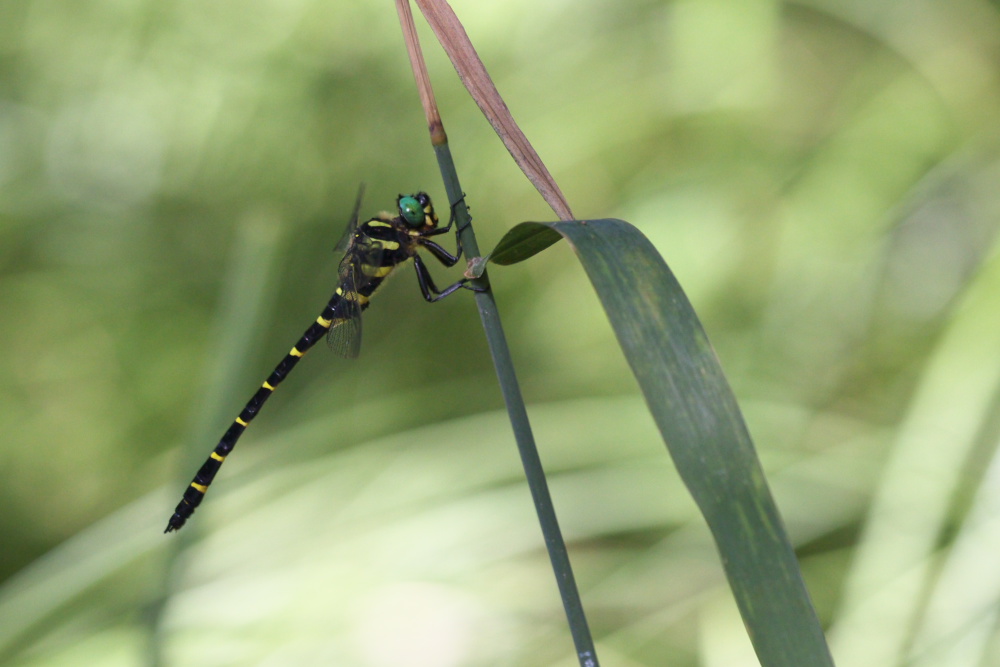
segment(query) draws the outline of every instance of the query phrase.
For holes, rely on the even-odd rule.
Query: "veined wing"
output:
[[[347,251],[358,225],[360,210],[365,190],[365,183],[360,183],[358,192],[352,214],[345,230],[335,247],[335,252],[339,253],[343,253]]]
[[[358,300],[359,279],[364,282],[360,275],[361,269],[351,252],[342,260],[340,273],[341,278],[338,288],[341,299],[334,312],[334,323],[327,335],[327,343],[332,350],[340,356],[348,358],[358,358],[360,351],[362,328],[362,307]]]
[[[339,355],[350,358],[358,357],[361,341],[361,314],[371,294],[392,268],[382,266],[385,256],[387,240],[373,238],[368,231],[359,231],[359,214],[364,188],[362,183],[346,234],[341,243],[344,253],[338,269],[339,283],[338,287],[339,301],[335,308],[334,324],[327,335],[328,344]],[[389,223],[389,219],[380,217],[379,220]]]
[[[354,247],[355,236],[358,226],[360,212],[366,185],[362,182],[359,187],[354,207],[346,228],[335,247],[335,251],[343,254],[338,271],[339,284],[337,288],[342,298],[335,310],[334,323],[327,335],[327,343],[332,350],[341,357],[355,358],[359,355],[362,329],[361,324],[361,307],[356,298],[360,282],[364,281],[358,265],[358,248]]]

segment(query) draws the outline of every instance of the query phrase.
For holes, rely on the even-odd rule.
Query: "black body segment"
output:
[[[420,290],[427,302],[437,301],[463,287],[474,289],[465,278],[442,290],[438,289],[417,252],[422,247],[446,267],[455,266],[462,254],[461,243],[456,232],[456,254],[452,255],[429,238],[449,232],[454,221],[453,216],[446,227],[440,228],[429,196],[422,192],[397,199],[398,215],[394,217],[384,213],[359,225],[357,219],[361,197],[360,193],[344,239],[345,254],[339,266],[338,285],[328,304],[248,402],[198,471],[169,520],[165,532],[179,530],[194,513],[227,456],[268,399],[305,354],[325,335],[335,352],[346,357],[356,357],[360,349],[361,315],[384,280],[396,267],[410,259],[414,259]]]

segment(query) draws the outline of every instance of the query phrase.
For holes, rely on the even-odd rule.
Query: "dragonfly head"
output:
[[[399,195],[397,199],[397,205],[400,217],[408,227],[415,229],[423,228],[432,229],[436,227],[438,222],[430,196],[423,192],[419,192],[412,195]]]

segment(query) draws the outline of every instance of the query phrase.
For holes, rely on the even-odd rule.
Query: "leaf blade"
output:
[[[737,403],[700,321],[675,277],[651,243],[632,224],[616,219],[519,224],[501,240],[493,254],[508,264],[528,258],[558,240],[538,228],[545,227],[569,241],[596,290],[657,425],[680,474],[711,529],[738,606],[762,666],[834,665],[799,570],[798,564]]]

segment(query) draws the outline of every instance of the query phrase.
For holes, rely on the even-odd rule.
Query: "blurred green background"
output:
[[[333,253],[360,181],[368,183],[365,216],[393,206],[395,194],[423,189],[444,198],[392,4],[264,0],[197,2],[10,0],[0,3],[0,402],[0,664],[31,665],[573,665],[572,648],[471,296],[463,293],[431,307],[422,301],[409,268],[385,287],[366,318],[362,357],[349,363],[318,347],[278,392],[223,471],[193,522],[179,535],[160,534],[187,481],[247,398],[324,305],[335,284],[337,258]],[[1000,267],[995,246],[1000,212],[1000,5],[985,1],[581,0],[573,3],[458,0],[453,5],[505,99],[580,217],[621,217],[654,241],[689,293],[739,397],[840,665],[1000,665],[999,468],[994,460],[1000,425]],[[522,266],[492,270],[492,279],[602,662],[606,665],[756,665],[706,529],[675,474],[589,285],[564,243]],[[552,218],[467,96],[418,15],[429,66],[482,249],[490,249],[514,223]],[[433,266],[439,285],[458,275]]]

